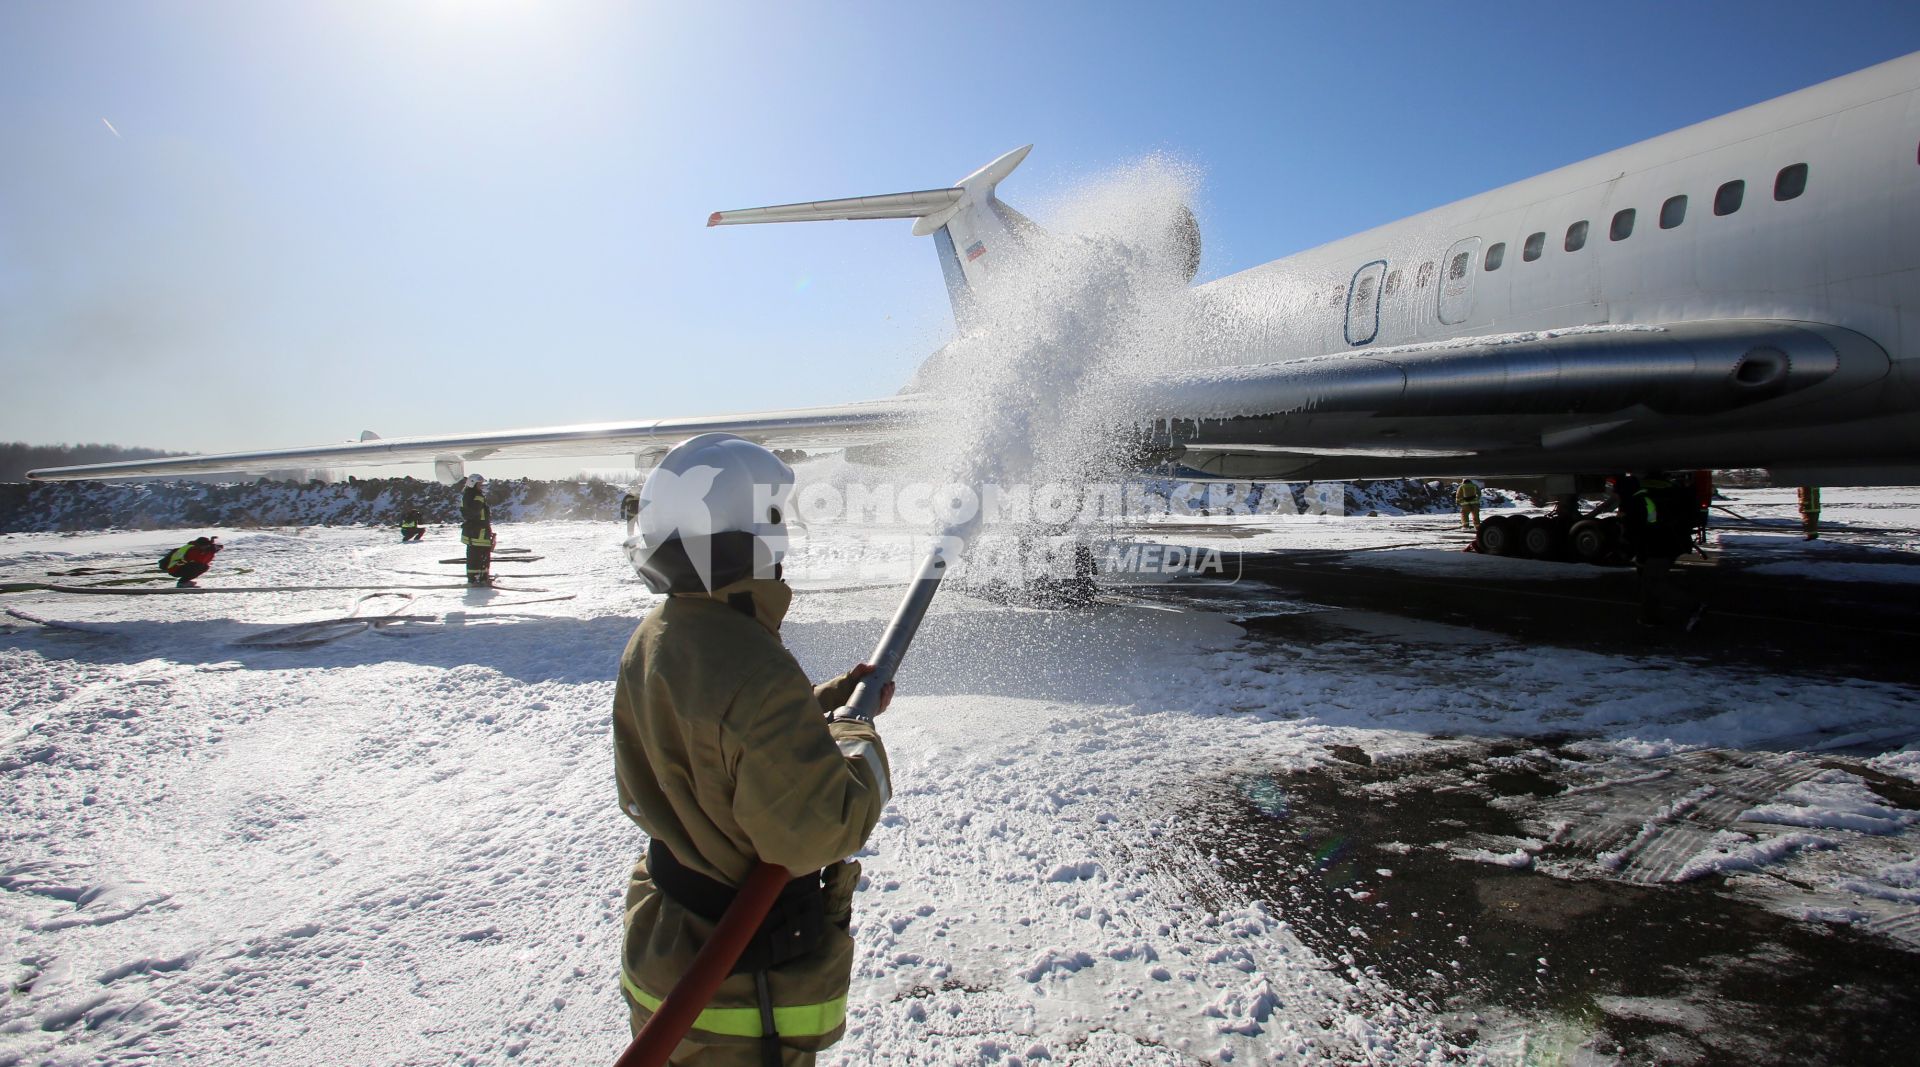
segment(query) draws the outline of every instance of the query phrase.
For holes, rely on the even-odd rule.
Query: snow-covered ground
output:
[[[619,649],[652,601],[622,560],[616,524],[535,523],[501,526],[502,542],[544,558],[502,566],[502,590],[452,589],[451,537],[405,546],[384,528],[235,531],[205,586],[385,586],[381,589],[146,596],[6,595],[0,646],[0,980],[0,1063],[606,1063],[627,1040],[617,980],[620,893],[644,842],[614,804],[608,717]],[[1476,736],[1577,738],[1585,785],[1509,839],[1454,841],[1455,854],[1492,865],[1543,865],[1557,824],[1578,822],[1580,798],[1631,789],[1631,768],[1686,756],[1687,793],[1606,813],[1622,825],[1567,876],[1657,882],[1729,876],[1792,881],[1794,894],[1753,891],[1768,907],[1908,938],[1920,937],[1920,817],[1873,794],[1861,777],[1793,754],[1880,742],[1877,770],[1920,780],[1915,689],[1441,636],[1420,647],[1353,640],[1289,644],[1257,639],[1223,615],[1140,601],[1054,613],[989,604],[953,592],[938,600],[882,725],[900,791],[865,852],[848,1035],[825,1063],[1517,1062],[1528,1048],[1516,1031],[1491,1028],[1463,1049],[1448,1021],[1368,971],[1309,948],[1289,915],[1228,876],[1186,805],[1247,775],[1313,768],[1358,749],[1380,764],[1448,749]],[[816,529],[791,565],[799,593],[784,636],[816,677],[861,660],[894,606],[896,587],[807,571],[859,531]],[[1221,520],[1207,536],[1244,548],[1407,547],[1370,553],[1414,568],[1552,566],[1460,555],[1443,517],[1322,519]],[[0,582],[82,567],[142,567],[198,531],[0,537]],[[1694,756],[1756,747],[1801,769],[1708,834],[1669,833],[1731,790]],[[1912,492],[1829,490],[1826,518],[1901,530],[1873,536],[1894,550],[1920,542]],[[1792,494],[1756,490],[1733,502],[1741,512],[1789,525]],[[1779,560],[1820,572],[1819,549]]]

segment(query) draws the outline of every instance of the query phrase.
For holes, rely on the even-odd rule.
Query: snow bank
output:
[[[146,530],[202,526],[213,527],[396,525],[408,509],[418,509],[428,524],[458,524],[460,488],[407,478],[302,483],[262,481],[215,484],[179,482],[0,483],[0,532],[51,532],[118,529]],[[521,479],[490,483],[487,495],[497,521],[526,521],[546,519],[617,519],[624,488],[599,481],[555,482]]]

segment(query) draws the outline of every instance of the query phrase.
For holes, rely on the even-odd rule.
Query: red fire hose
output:
[[[689,969],[616,1062],[615,1067],[662,1067],[711,1000],[791,877],[786,868],[761,862],[750,873]]]

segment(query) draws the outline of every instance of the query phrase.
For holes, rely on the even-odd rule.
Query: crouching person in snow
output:
[[[622,983],[636,1034],[682,978],[751,870],[764,861],[794,875],[739,961],[669,1062],[700,1067],[806,1065],[843,1035],[854,945],[848,932],[859,865],[846,859],[864,845],[890,794],[889,767],[874,723],[844,707],[866,666],[814,688],[778,635],[793,592],[779,575],[787,537],[782,514],[794,483],[791,469],[766,449],[728,434],[703,434],[670,450],[641,492],[640,535],[628,548],[652,591],[669,594],[643,620],[623,653],[615,694],[613,739],[621,808],[650,836],[646,858],[634,868],[626,896]]]
[[[196,579],[208,571],[215,556],[224,546],[219,544],[216,538],[202,536],[172,551],[160,561],[159,568],[178,579],[176,586],[182,588],[197,588]]]

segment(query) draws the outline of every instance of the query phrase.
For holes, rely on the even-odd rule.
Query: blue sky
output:
[[[1044,203],[1080,180],[1152,152],[1170,152],[1202,169],[1203,278],[1219,276],[1920,48],[1920,6],[1909,3],[1317,4],[976,3],[569,3],[556,0],[390,3],[12,3],[0,5],[0,212],[0,438],[219,450],[346,440],[365,427],[393,435],[747,410],[889,394],[951,327],[932,247],[901,222],[705,229],[712,210],[944,185],[1018,144],[1038,146],[1001,193],[1013,205]]]

